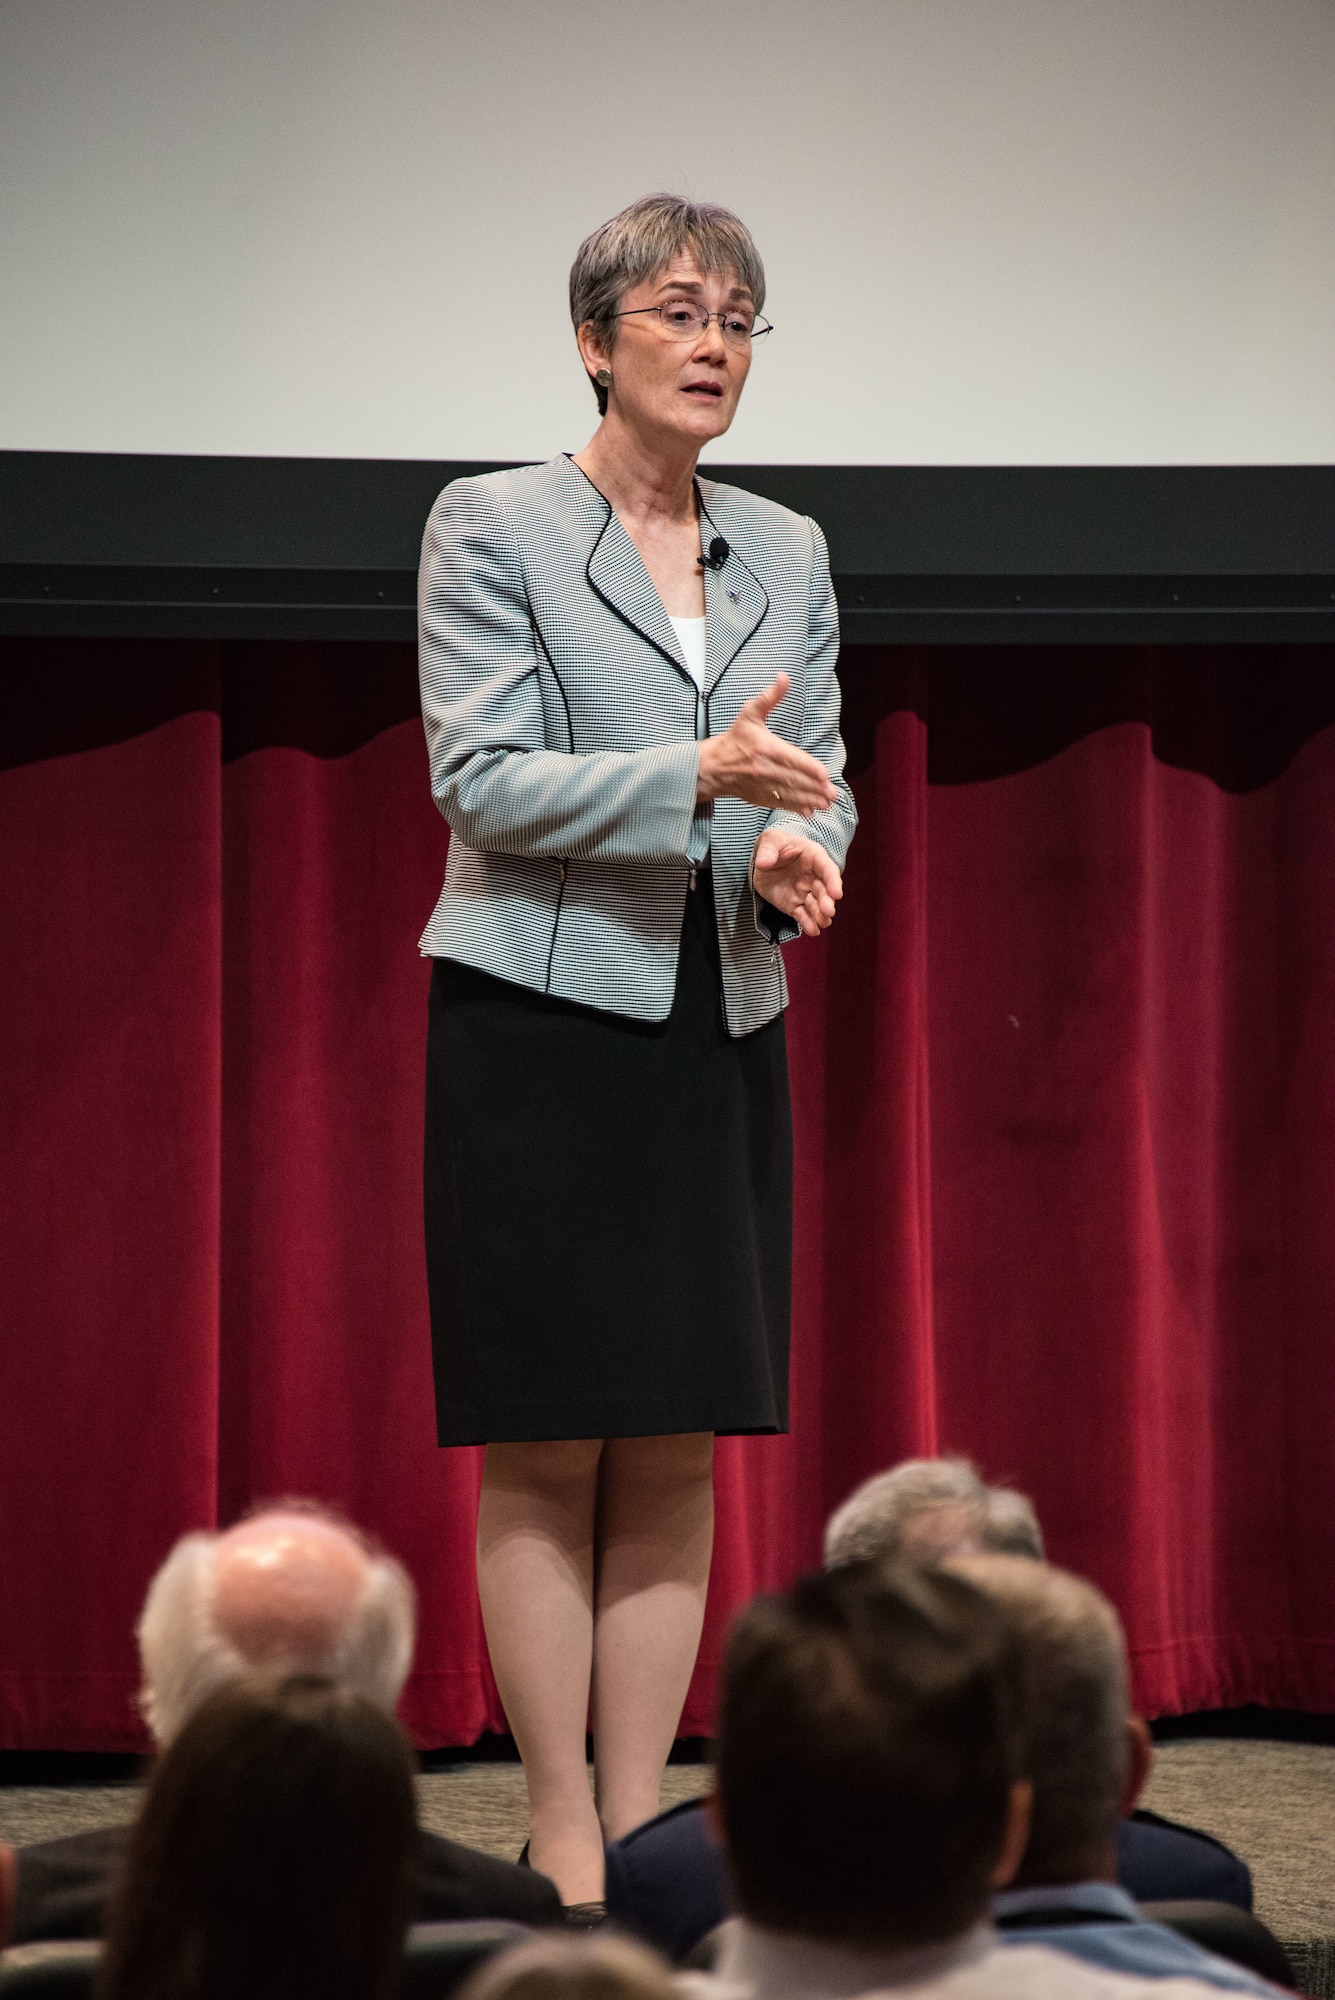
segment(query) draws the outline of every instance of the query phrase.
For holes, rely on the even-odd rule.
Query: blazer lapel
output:
[[[761,583],[732,547],[720,570],[704,570],[707,602],[707,668],[705,694],[709,696],[727,669],[758,628],[769,609],[769,599]],[[700,515],[702,555],[707,555],[709,543],[721,531],[711,517],[701,494]]]
[[[571,468],[606,514],[586,564],[586,577],[592,589],[614,614],[650,644],[694,688],[694,683],[661,599],[638,552],[613,509],[577,466]],[[767,592],[745,562],[731,549],[720,570],[704,569],[707,611],[706,698],[759,626],[770,608]],[[706,556],[710,542],[721,532],[699,493],[701,553]]]
[[[641,636],[694,687],[674,631],[640,555],[613,509],[609,506],[607,520],[602,527],[586,565],[586,578],[594,591],[622,621]]]

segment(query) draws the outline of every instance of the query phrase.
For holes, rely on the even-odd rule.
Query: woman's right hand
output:
[[[746,702],[727,731],[701,741],[697,803],[730,795],[767,810],[779,808],[806,818],[834,803],[839,794],[827,770],[818,760],[771,731],[767,718],[785,697],[790,685],[789,675],[780,671],[772,685]]]

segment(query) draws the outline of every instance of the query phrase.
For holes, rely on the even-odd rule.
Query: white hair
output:
[[[177,1543],[151,1582],[136,1631],[143,1669],[142,1711],[158,1745],[167,1745],[209,1695],[252,1671],[254,1665],[217,1628],[214,1605],[219,1534],[201,1532],[188,1535]],[[357,1599],[331,1645],[317,1651],[295,1648],[284,1664],[295,1672],[314,1673],[353,1690],[392,1714],[410,1668],[415,1643],[416,1603],[412,1582],[404,1568],[390,1557],[370,1551],[353,1529],[305,1506],[299,1511],[344,1533],[366,1555],[367,1576]]]
[[[1008,1554],[1024,1557],[1040,1562],[1046,1559],[1042,1534],[1032,1502],[1025,1496],[1011,1489],[988,1487],[985,1518],[982,1537],[984,1547],[989,1553]]]
[[[1042,1536],[1032,1504],[1026,1497],[1009,1489],[988,1487],[968,1460],[962,1457],[908,1460],[866,1481],[829,1517],[824,1536],[824,1563],[828,1569],[858,1560],[903,1554],[910,1524],[921,1530],[929,1526],[931,1516],[957,1515],[956,1531],[943,1539],[935,1553],[947,1554],[951,1542],[972,1540],[980,1550],[1026,1556],[1042,1562],[1044,1555]]]

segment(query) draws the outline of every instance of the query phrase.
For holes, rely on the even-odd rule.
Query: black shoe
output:
[[[563,1906],[563,1920],[566,1927],[577,1930],[589,1931],[600,1927],[608,1922],[608,1909],[605,1901],[593,1901]]]

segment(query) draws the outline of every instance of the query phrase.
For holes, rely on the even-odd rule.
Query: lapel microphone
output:
[[[730,552],[730,545],[722,536],[715,536],[710,542],[707,556],[697,557],[698,566],[717,572],[722,568]]]

